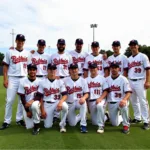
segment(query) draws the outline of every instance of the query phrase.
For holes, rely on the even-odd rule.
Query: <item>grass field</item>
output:
[[[71,127],[67,126],[67,133],[63,134],[59,133],[59,131],[58,124],[55,124],[52,129],[45,129],[42,127],[40,134],[36,136],[31,135],[31,130],[26,130],[25,128],[19,127],[15,124],[16,102],[18,101],[16,101],[13,107],[13,116],[12,120],[11,127],[5,130],[0,131],[0,149],[150,149],[150,130],[145,132],[142,128],[141,130],[142,124],[136,125],[132,125],[130,129],[130,133],[129,135],[125,135],[121,133],[122,125],[119,126],[121,127],[113,127],[109,124],[106,124],[105,130],[105,134],[97,134],[96,131],[97,127],[96,126],[92,126],[90,122],[89,121],[88,127],[88,131],[90,131],[86,134],[81,134],[79,129],[79,125],[76,127]],[[5,98],[5,90],[2,85],[2,77],[0,77],[0,126],[3,121],[4,116]],[[147,96],[150,97],[150,91]],[[132,108],[130,111],[132,116]]]

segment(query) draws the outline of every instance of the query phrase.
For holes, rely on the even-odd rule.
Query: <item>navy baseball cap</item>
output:
[[[80,45],[84,44],[83,41],[84,40],[79,38],[77,39],[76,40],[75,44],[82,44]]]
[[[46,41],[42,39],[38,40],[38,43],[36,44],[43,46],[47,45],[46,44]]]
[[[57,68],[56,64],[53,64],[52,63],[48,64],[48,67],[46,68],[51,69],[55,69],[53,70],[57,69]]]
[[[129,42],[129,46],[132,45],[139,45],[137,40],[132,40]]]
[[[20,40],[25,41],[26,40],[24,35],[22,34],[17,34],[16,39],[16,40]]]
[[[32,69],[36,69],[37,71],[37,66],[34,64],[29,64],[27,67],[28,70]]]
[[[113,41],[112,46],[121,46],[121,45],[120,41]]]
[[[61,44],[65,45],[66,44],[64,39],[58,39],[58,40],[57,44]]]
[[[119,68],[119,63],[115,62],[112,62],[110,65],[110,67],[115,67]]]
[[[97,63],[90,63],[89,66],[89,68],[93,69],[91,68],[97,68]]]
[[[69,69],[74,69],[78,68],[78,64],[74,63],[72,63],[71,65],[70,63]]]
[[[93,42],[92,42],[91,46],[94,47],[99,47],[99,42],[95,41]]]

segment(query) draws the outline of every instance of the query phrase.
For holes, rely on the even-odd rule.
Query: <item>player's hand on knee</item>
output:
[[[81,99],[80,97],[79,104],[81,105],[85,103],[85,99],[82,97]]]
[[[60,101],[57,106],[57,110],[59,111],[62,110],[62,103]]]
[[[150,88],[150,82],[145,82],[144,87],[146,89]]]
[[[47,115],[44,109],[41,113],[41,117],[42,119],[46,119]]]
[[[27,116],[28,118],[32,118],[32,112],[28,111],[30,112],[27,112]]]
[[[31,100],[25,104],[25,107],[28,108],[31,106],[34,101],[35,100]]]
[[[6,89],[8,86],[8,80],[4,80],[3,85]]]
[[[121,100],[119,104],[119,105],[121,108],[126,106],[127,105],[127,101],[125,100]]]
[[[96,104],[98,104],[103,100],[98,98],[96,101]]]

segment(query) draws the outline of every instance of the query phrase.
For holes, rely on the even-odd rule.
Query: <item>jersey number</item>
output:
[[[115,93],[115,98],[121,98],[121,93]]]
[[[137,73],[141,73],[141,68],[135,68],[134,72]]]
[[[27,64],[23,64],[23,68],[27,68]]]
[[[102,70],[102,66],[98,66],[98,70]]]
[[[94,90],[94,94],[99,95],[100,95],[100,90],[96,89]]]
[[[54,95],[54,100],[59,100],[60,99],[60,95]]]
[[[46,70],[46,66],[43,66],[43,70]]]
[[[68,66],[67,65],[63,65],[63,69],[66,70],[68,70]]]
[[[81,94],[77,94],[77,98],[81,98],[83,96]]]

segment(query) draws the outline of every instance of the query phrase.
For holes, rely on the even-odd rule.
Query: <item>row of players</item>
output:
[[[75,43],[76,49],[70,52],[70,54],[64,52],[66,43],[64,39],[59,39],[57,45],[58,53],[54,54],[51,57],[43,52],[46,45],[45,40],[38,40],[38,50],[32,52],[32,55],[27,52],[23,48],[25,41],[25,36],[20,34],[16,36],[16,48],[7,52],[4,61],[4,85],[7,89],[7,96],[6,101],[7,99],[5,114],[5,119],[1,129],[4,129],[8,127],[11,121],[11,116],[12,106],[16,92],[18,91],[18,87],[20,78],[22,78],[27,75],[27,65],[29,62],[37,65],[37,76],[41,81],[47,74],[47,67],[49,62],[55,64],[56,64],[57,68],[56,73],[57,78],[64,78],[70,75],[68,69],[69,65],[73,62],[78,64],[79,72],[78,76],[82,76],[85,78],[90,76],[88,67],[90,63],[96,63],[98,70],[98,74],[107,77],[109,74],[109,69],[111,62],[117,62],[119,65],[119,74],[126,76],[128,75],[129,81],[133,92],[131,96],[131,101],[134,111],[134,115],[135,119],[131,122],[136,123],[141,122],[141,116],[144,123],[144,129],[149,129],[148,122],[149,122],[148,107],[148,103],[146,99],[146,89],[150,87],[149,70],[150,66],[149,61],[147,56],[143,54],[138,51],[139,46],[137,41],[135,40],[130,41],[129,45],[132,52],[132,56],[127,59],[125,56],[120,54],[121,45],[119,41],[114,41],[112,45],[113,51],[114,49],[114,54],[108,58],[108,61],[104,61],[101,54],[98,53],[100,48],[98,42],[92,42],[91,46],[92,54],[87,54],[82,52],[83,40],[78,38]],[[18,109],[16,117],[17,124],[24,125],[22,118],[22,108],[20,103],[18,103]]]

